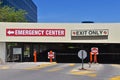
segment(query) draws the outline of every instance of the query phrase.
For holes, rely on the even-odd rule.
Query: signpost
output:
[[[81,50],[78,52],[78,56],[81,60],[82,58],[82,68],[80,69],[84,70],[84,64],[83,66],[84,62],[83,60],[87,57],[87,52],[85,50]]]
[[[49,58],[51,63],[52,61],[52,59],[56,58],[54,56],[54,52],[50,51],[49,53],[48,51],[48,60]]]
[[[92,53],[98,53],[98,48],[96,47],[92,47],[91,50]]]
[[[90,63],[92,63],[92,55],[94,55],[94,63],[97,63],[97,56],[99,53],[98,52],[98,48],[97,47],[93,47],[91,48],[90,57]]]

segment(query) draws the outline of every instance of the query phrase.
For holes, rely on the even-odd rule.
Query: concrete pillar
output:
[[[0,42],[0,64],[3,63],[5,63],[5,59],[6,51],[6,43],[4,42]]]

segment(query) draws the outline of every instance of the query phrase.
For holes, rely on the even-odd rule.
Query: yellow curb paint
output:
[[[75,64],[69,64],[69,66],[75,66]]]
[[[110,78],[110,80],[120,80],[120,76],[118,76]]]
[[[91,74],[89,74],[86,76],[95,77],[98,75],[93,73]]]
[[[120,65],[118,64],[112,64],[111,66],[118,68],[120,68]]]
[[[86,75],[94,72],[90,71],[71,71],[71,74],[76,75]]]
[[[26,70],[39,70],[39,69],[51,66],[55,65],[57,64],[41,64],[41,65],[33,67],[27,68],[24,69]]]
[[[24,68],[27,70],[37,70],[41,68],[44,68],[50,65],[40,65],[42,66],[38,66],[29,68]]]
[[[58,64],[56,62],[52,62],[52,64]]]
[[[62,68],[55,68],[47,71],[49,72],[53,72],[58,71],[64,69]]]
[[[8,66],[4,66],[0,68],[1,69],[9,69],[9,67]]]

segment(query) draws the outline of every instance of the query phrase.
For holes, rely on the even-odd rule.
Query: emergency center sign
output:
[[[65,36],[65,29],[6,29],[6,36]]]

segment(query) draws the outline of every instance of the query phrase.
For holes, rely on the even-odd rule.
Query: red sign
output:
[[[54,59],[54,52],[48,52],[48,58],[50,58]]]
[[[98,54],[98,48],[97,47],[93,47],[92,49],[91,47],[91,53],[94,54]]]
[[[65,29],[6,29],[6,36],[65,36]]]
[[[93,47],[92,49],[91,47],[91,52],[94,53],[96,53],[97,55],[98,51],[98,48],[97,47]]]

